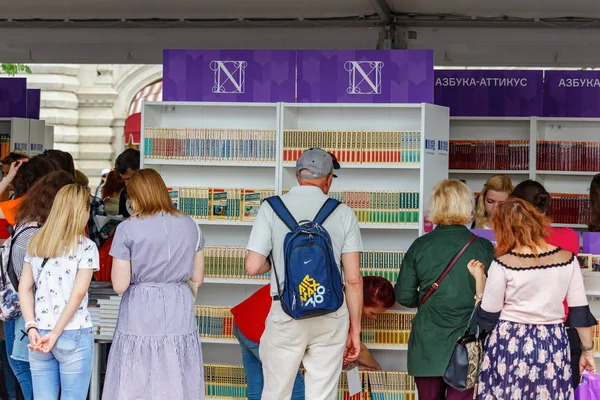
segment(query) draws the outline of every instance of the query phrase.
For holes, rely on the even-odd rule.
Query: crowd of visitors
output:
[[[526,179],[515,187],[506,175],[489,177],[477,199],[463,182],[444,179],[432,189],[427,216],[436,228],[414,241],[405,254],[395,286],[384,278],[360,275],[360,253],[364,251],[358,221],[352,209],[328,196],[340,165],[334,156],[319,148],[305,150],[295,165],[298,185],[284,195],[271,197],[261,204],[247,244],[246,269],[251,276],[270,272],[270,283],[230,310],[234,318],[233,332],[240,345],[249,400],[336,399],[339,376],[344,365],[371,372],[383,369],[361,340],[361,318],[375,318],[397,304],[416,310],[408,346],[408,373],[415,378],[419,399],[570,399],[583,371],[595,372],[592,329],[597,323],[589,308],[578,258],[579,240],[573,229],[551,227],[550,205],[553,198],[539,182]],[[88,393],[93,355],[92,321],[87,308],[88,289],[99,266],[101,250],[111,248],[113,290],[123,295],[104,384],[102,399],[205,399],[202,350],[194,315],[195,290],[204,280],[204,235],[195,221],[175,208],[162,177],[153,169],[140,169],[140,153],[130,148],[117,158],[114,170],[103,171],[102,188],[93,196],[86,176],[75,168],[71,155],[55,149],[31,158],[15,153],[4,159],[0,193],[11,192],[10,199],[0,203],[0,217],[8,223],[0,227],[4,341],[0,354],[9,399],[85,399]],[[456,341],[472,323],[485,341],[476,385],[463,391],[449,384],[444,378]],[[596,175],[589,190],[594,214],[589,227],[593,232],[600,224],[600,178]],[[103,231],[97,220],[108,215],[125,219],[111,232]],[[489,240],[475,236],[467,227],[493,230],[495,246]]]

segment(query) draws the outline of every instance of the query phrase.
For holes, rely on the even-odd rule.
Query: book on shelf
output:
[[[272,196],[276,193],[273,189],[253,189],[229,188],[185,187],[169,187],[169,194],[171,199],[178,210],[196,219],[218,220],[241,221],[254,221],[259,208],[265,198]]]
[[[205,128],[163,128],[149,127],[144,129],[144,158],[151,159],[195,161],[265,162],[276,161],[276,131],[260,129],[227,129]]]
[[[537,141],[536,154],[537,159],[536,166],[538,170],[545,171],[600,171],[600,142],[580,142],[558,141]]]
[[[226,279],[256,280],[268,283],[269,273],[255,276],[248,275],[245,268],[245,259],[247,251],[245,247],[231,246],[207,246],[204,248],[205,262],[205,278]],[[388,280],[394,285],[397,280],[398,274],[406,251],[378,250],[366,250],[360,254],[360,266],[362,276],[375,276],[382,277]]]
[[[283,162],[289,162],[296,161],[305,149],[313,147],[319,147],[334,154],[340,163],[371,164],[393,163],[416,164],[420,163],[421,136],[420,131],[356,131],[350,130],[346,131],[326,130],[301,130],[285,129],[283,135]]]
[[[495,170],[520,171],[529,169],[529,141],[517,140],[450,140],[449,159],[449,169],[455,169],[478,170]]]
[[[390,346],[408,345],[411,327],[411,322],[414,317],[415,313],[409,312],[388,311],[378,316],[376,319],[362,319],[361,339],[363,343]],[[196,305],[195,312],[200,336],[204,338],[235,340],[233,333],[233,322],[234,320],[229,307],[221,306],[202,306]]]
[[[340,201],[353,209],[360,223],[387,224],[417,224],[419,221],[419,192],[397,191],[330,191],[329,196]]]
[[[573,194],[551,193],[552,200],[550,203],[550,208],[549,212],[554,223],[571,224],[582,224],[587,225],[591,219],[591,203],[587,194]]]
[[[348,390],[348,384],[345,372],[341,372],[338,384],[338,398],[346,400],[371,400],[389,398],[408,400],[416,400],[416,386],[413,379],[407,372],[385,371],[362,371],[360,376],[362,392],[350,397]],[[247,383],[246,376],[243,366],[235,365],[204,364],[204,375],[206,391],[206,397],[211,398],[247,399]],[[306,373],[302,367],[301,372]]]

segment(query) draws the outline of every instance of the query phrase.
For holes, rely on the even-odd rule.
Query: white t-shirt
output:
[[[76,254],[72,255],[49,259],[42,270],[43,258],[33,257],[28,253],[24,261],[30,263],[36,287],[35,292],[35,316],[38,329],[52,330],[60,317],[71,295],[74,285],[76,276],[79,269],[88,269],[99,270],[99,255],[97,245],[88,238],[81,238]],[[86,294],[80,306],[72,319],[67,325],[65,330],[77,330],[92,327],[92,321],[87,308],[88,302],[88,295]]]
[[[280,285],[283,285],[284,277],[284,261],[283,246],[285,235],[290,231],[274,212],[267,202],[263,202],[257,214],[248,243],[247,249],[266,256],[272,251],[273,259]],[[344,204],[340,204],[323,224],[330,236],[337,266],[341,266],[341,253],[363,252],[363,248],[358,221],[353,211]],[[319,188],[311,186],[296,186],[286,194],[281,196],[282,201],[297,221],[306,220],[313,220],[317,213],[328,198]],[[277,288],[275,278],[275,273],[271,270],[271,296],[277,295]]]

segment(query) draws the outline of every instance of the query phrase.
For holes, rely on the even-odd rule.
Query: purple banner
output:
[[[26,78],[0,78],[0,118],[10,118],[14,117],[19,118],[27,118],[27,95]]]
[[[591,254],[596,255],[600,254],[600,232],[583,232],[583,241],[582,254]]]
[[[544,116],[549,117],[600,117],[600,71],[545,71],[544,94]]]
[[[435,104],[450,107],[450,116],[478,116],[513,117],[542,116],[543,98],[543,71],[539,70],[435,70]]]
[[[32,119],[39,119],[40,115],[41,91],[41,89],[27,89],[27,118]]]
[[[317,103],[433,103],[433,51],[429,50],[341,50],[339,51],[298,51],[298,84],[297,101]]]
[[[245,50],[165,50],[163,54],[163,101],[250,102],[295,102],[295,51]]]

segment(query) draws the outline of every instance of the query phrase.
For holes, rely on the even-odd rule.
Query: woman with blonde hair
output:
[[[415,377],[419,400],[436,400],[440,398],[451,400],[472,399],[473,390],[461,392],[445,385],[443,376],[457,340],[465,330],[473,309],[474,296],[483,292],[483,285],[476,287],[476,283],[467,270],[467,264],[478,260],[488,267],[493,258],[493,245],[486,239],[474,236],[466,227],[473,219],[473,209],[472,194],[466,185],[456,180],[445,180],[438,183],[432,191],[428,219],[437,225],[433,231],[415,240],[404,257],[395,289],[397,301],[404,306],[419,309],[413,321],[408,348],[408,373]]]
[[[577,259],[571,252],[549,244],[546,240],[550,221],[545,214],[523,199],[512,198],[497,206],[493,219],[498,258],[492,262],[487,279],[482,267],[468,269],[479,285],[486,284],[481,301],[476,310],[476,320],[481,329],[491,332],[487,338],[478,387],[478,399],[520,399],[526,397],[540,399],[573,399],[572,372],[568,336],[565,328],[563,302],[565,297],[570,308],[566,323],[576,329],[581,341],[582,354],[579,361],[579,370],[595,371],[594,349],[592,329],[597,323],[588,306],[583,279]]]
[[[110,253],[113,258],[112,277],[113,287],[116,292],[123,295],[115,334],[109,357],[103,395],[103,400],[144,399],[201,400],[205,398],[201,347],[194,312],[194,299],[187,283],[188,278],[201,285],[204,275],[204,238],[194,220],[176,210],[168,193],[165,183],[157,172],[151,169],[140,169],[133,174],[127,187],[133,210],[132,216],[117,227]]]
[[[492,229],[491,222],[494,209],[500,203],[507,200],[514,188],[510,178],[506,175],[496,175],[489,178],[486,182],[478,198],[477,202],[475,220],[471,228],[484,229]]]
[[[42,228],[30,241],[19,285],[19,293],[26,331],[31,342],[29,357],[33,386],[33,395],[36,400],[55,400],[61,392],[61,399],[86,399],[91,376],[93,352],[93,337],[91,317],[87,309],[89,287],[93,273],[99,269],[98,251],[96,245],[84,235],[89,212],[89,194],[85,187],[77,184],[68,184],[58,191],[47,219]]]

